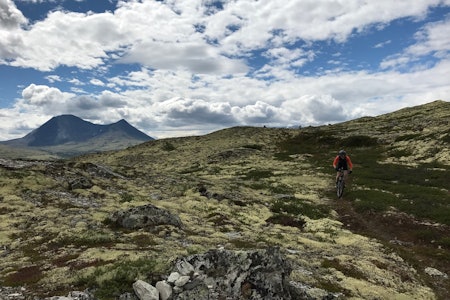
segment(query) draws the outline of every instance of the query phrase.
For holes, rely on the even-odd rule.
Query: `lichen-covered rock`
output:
[[[176,227],[182,227],[182,223],[179,217],[166,210],[162,209],[150,204],[146,205],[140,206],[129,209],[125,211],[119,211],[115,212],[109,216],[108,221],[116,226],[123,227],[129,229],[149,228],[160,225],[172,225]]]
[[[291,299],[290,293],[289,276],[291,269],[290,265],[281,254],[279,248],[269,248],[265,250],[239,251],[217,250],[211,250],[206,253],[178,259],[175,263],[175,271],[185,273],[184,267],[180,271],[180,266],[189,265],[193,267],[194,271],[191,276],[191,281],[182,286],[183,290],[179,293],[174,295],[174,299],[246,299]]]
[[[173,294],[171,296],[171,300],[214,300],[225,299],[286,300],[337,299],[338,296],[322,290],[322,294],[319,298],[311,296],[311,287],[305,284],[291,280],[290,275],[292,268],[278,247],[271,247],[267,249],[240,251],[236,251],[220,249],[216,250],[210,250],[205,253],[177,259],[174,263],[173,271],[165,282],[166,288],[171,285]]]

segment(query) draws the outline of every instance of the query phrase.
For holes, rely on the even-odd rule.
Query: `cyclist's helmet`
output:
[[[340,156],[345,156],[346,155],[346,151],[342,150],[340,150],[339,153]]]

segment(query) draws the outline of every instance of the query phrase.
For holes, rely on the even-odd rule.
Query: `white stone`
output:
[[[175,286],[181,287],[185,285],[185,284],[189,282],[190,278],[189,276],[182,276],[177,280],[175,282]]]
[[[180,274],[184,275],[188,275],[194,272],[195,271],[193,266],[188,262],[184,260],[179,260],[181,261],[177,262],[177,268]]]
[[[174,283],[181,275],[177,272],[172,272],[169,276],[167,280],[170,283]]]
[[[432,276],[441,277],[447,278],[448,276],[448,275],[434,268],[428,267],[426,269],[425,267],[425,271],[428,275]]]
[[[157,289],[148,283],[141,280],[137,280],[133,285],[133,288],[136,294],[140,300],[159,300],[159,293]]]
[[[160,300],[166,300],[172,297],[172,287],[165,281],[160,281],[156,283],[156,286],[155,286],[158,291],[160,296]]]

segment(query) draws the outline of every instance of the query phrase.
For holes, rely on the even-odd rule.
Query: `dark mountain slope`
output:
[[[85,141],[95,136],[101,135],[105,130],[105,126],[90,123],[72,115],[63,115],[54,117],[37,129],[25,136],[24,139],[28,141],[28,146],[36,147],[60,145],[69,142],[78,142]]]
[[[54,117],[22,138],[1,142],[0,143],[7,146],[23,149],[33,150],[43,150],[52,154],[56,154],[61,157],[71,156],[85,153],[109,150],[118,150],[147,141],[154,139],[129,124],[126,120],[121,120],[115,123],[107,125],[102,125],[94,124],[72,115],[62,115]],[[27,156],[21,158],[27,158]]]

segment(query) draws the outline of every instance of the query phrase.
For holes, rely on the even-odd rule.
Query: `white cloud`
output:
[[[105,83],[99,79],[95,78],[96,79],[91,79],[90,82],[92,85],[99,86],[105,86]]]
[[[51,75],[44,77],[51,83],[57,82],[61,82],[62,80],[60,76],[58,75]]]
[[[344,41],[355,31],[362,31],[372,25],[387,23],[395,19],[405,17],[422,17],[430,6],[438,5],[441,1],[436,0],[418,1],[393,1],[361,2],[356,0],[337,2],[321,0],[263,1],[244,0],[224,3],[224,9],[214,13],[201,1],[172,1],[168,2],[150,1],[120,1],[114,13],[78,13],[62,11],[52,11],[46,18],[23,29],[17,29],[27,21],[11,0],[1,0],[0,4],[3,12],[0,21],[8,31],[1,30],[1,57],[7,57],[9,65],[21,67],[25,66],[44,71],[50,71],[62,65],[90,69],[103,65],[110,59],[118,59],[123,62],[136,62],[152,68],[177,70],[183,68],[194,73],[206,73],[229,74],[237,72],[246,72],[246,65],[242,60],[230,57],[230,55],[244,55],[252,50],[262,49],[269,45],[280,47],[300,39],[311,41],[333,39],[340,42]],[[200,25],[205,27],[203,32],[194,29]]]
[[[406,48],[403,52],[387,58],[380,64],[381,68],[385,69],[395,67],[402,67],[412,62],[418,61],[419,58],[428,55],[433,55],[440,58],[448,58],[450,53],[450,35],[446,33],[450,32],[450,18],[445,19],[447,20],[433,23],[429,23],[415,35],[416,43]]]
[[[0,0],[0,29],[13,29],[11,30],[19,29],[23,25],[28,24],[26,19],[20,10],[18,10],[13,1],[9,0]]]
[[[392,40],[389,40],[382,42],[375,45],[374,48],[382,48],[386,46],[387,45],[391,44],[392,42]]]
[[[24,101],[23,104],[31,106],[34,108],[51,108],[52,106],[56,106],[63,101],[74,96],[73,94],[61,92],[59,89],[53,88],[43,85],[39,85],[31,84],[23,90],[22,95]]]

